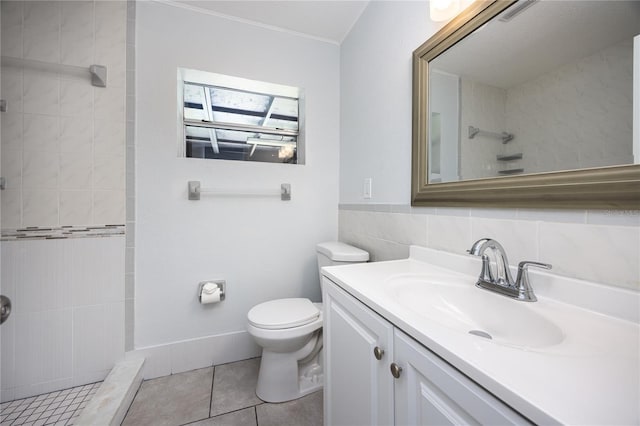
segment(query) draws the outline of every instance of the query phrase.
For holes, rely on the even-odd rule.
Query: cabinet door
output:
[[[389,372],[389,365],[393,357],[392,345],[393,339],[393,327],[388,322],[324,277],[324,357],[325,362],[324,423],[331,426],[350,425],[393,425],[393,379]],[[384,351],[379,361],[373,353],[376,347]]]
[[[527,420],[477,384],[401,331],[396,329],[394,335],[395,362],[403,369],[400,376],[395,382],[395,419],[397,425],[495,425],[530,424]]]

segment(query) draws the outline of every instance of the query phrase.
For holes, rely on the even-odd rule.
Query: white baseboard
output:
[[[162,345],[138,348],[125,354],[125,359],[131,359],[141,357],[145,358],[143,376],[145,380],[182,372],[241,360],[256,357],[261,354],[261,349],[246,331],[235,332],[169,343]]]

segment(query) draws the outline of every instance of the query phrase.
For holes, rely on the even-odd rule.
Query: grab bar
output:
[[[71,65],[51,63],[42,61],[18,58],[7,56],[1,56],[1,62],[2,66],[21,68],[26,67],[34,70],[47,72],[60,73],[78,77],[90,76],[92,85],[96,87],[106,87],[107,81],[107,68],[102,65],[91,65],[88,67],[84,67]]]
[[[510,133],[504,132],[500,133],[482,130],[477,127],[469,126],[468,129],[468,135],[469,139],[473,139],[477,135],[497,138],[502,140],[502,143],[505,144],[513,139],[514,135]]]
[[[201,188],[201,181],[188,181],[188,200],[200,200],[201,194],[205,194],[217,196],[240,197],[252,197],[256,196],[260,197],[269,196],[279,196],[283,202],[291,200],[291,185],[288,183],[281,183],[280,190],[262,189],[232,190],[219,189],[217,188]]]

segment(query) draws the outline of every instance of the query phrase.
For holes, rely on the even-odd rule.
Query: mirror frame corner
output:
[[[413,52],[412,149],[411,206],[551,208],[584,209],[640,209],[640,165],[636,164],[513,176],[469,180],[460,182],[428,183],[428,94],[429,62],[443,52],[512,5],[517,0],[483,0],[475,2],[441,29]]]

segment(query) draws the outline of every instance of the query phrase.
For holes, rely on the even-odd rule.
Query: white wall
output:
[[[362,202],[363,180],[372,177],[372,198],[366,202],[410,203],[411,118],[411,93],[412,88],[411,71],[411,53],[442,25],[429,21],[429,2],[413,1],[374,1],[369,4],[352,30],[341,45],[340,58],[340,106],[341,116],[340,139],[340,201],[344,203]]]
[[[253,305],[272,298],[304,296],[319,300],[320,292],[315,259],[315,243],[337,238],[339,106],[339,46],[155,2],[138,2],[136,16],[136,246],[135,347],[139,348],[245,330],[247,312]],[[178,66],[299,87],[306,91],[306,165],[290,165],[178,158],[176,84]],[[278,199],[204,197],[199,201],[187,201],[187,180],[201,180],[203,185],[229,190],[260,186],[276,189],[285,181],[292,184],[292,200],[284,203]],[[227,279],[227,298],[223,303],[207,306],[198,305],[196,294],[198,282],[214,278]]]
[[[428,19],[427,2],[371,2],[342,45],[341,82],[340,239],[360,246],[370,251],[374,260],[385,260],[407,257],[409,244],[416,244],[459,253],[469,248],[474,240],[487,236],[494,237],[503,243],[513,264],[521,260],[530,259],[553,263],[555,273],[632,288],[640,289],[640,211],[571,211],[507,209],[410,208],[411,88],[411,52],[433,34],[437,28]],[[373,175],[373,199],[366,205],[361,195],[362,178]]]

